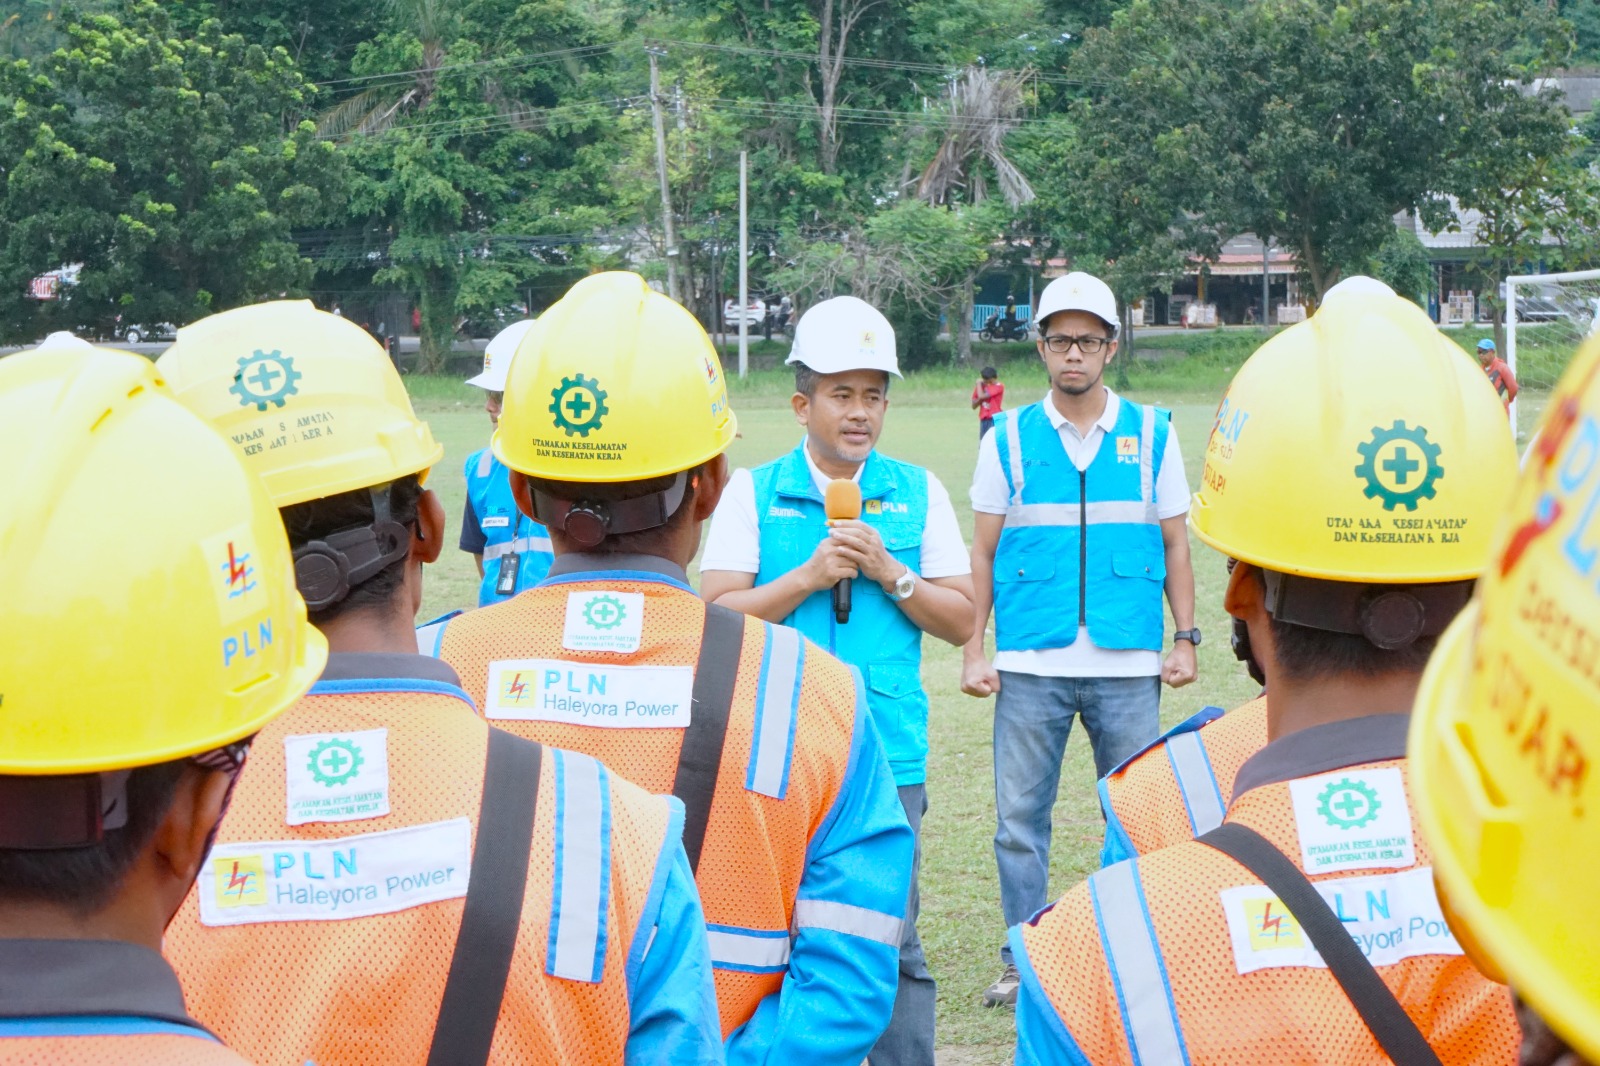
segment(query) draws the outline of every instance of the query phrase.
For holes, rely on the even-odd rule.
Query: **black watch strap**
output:
[[[1174,640],[1187,640],[1192,644],[1196,646],[1200,645],[1201,641],[1201,633],[1198,627],[1194,627],[1186,630],[1180,630],[1174,633]]]

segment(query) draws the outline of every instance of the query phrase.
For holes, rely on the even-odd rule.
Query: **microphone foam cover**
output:
[[[831,520],[851,520],[858,519],[862,510],[862,499],[859,485],[852,479],[833,479],[826,487],[824,504],[827,518]]]

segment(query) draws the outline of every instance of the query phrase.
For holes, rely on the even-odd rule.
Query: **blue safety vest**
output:
[[[920,679],[921,631],[875,581],[859,576],[852,583],[852,608],[849,623],[838,625],[833,614],[831,589],[808,596],[784,621],[843,660],[858,667],[866,680],[868,705],[884,743],[897,787],[925,781],[929,702]],[[769,583],[808,561],[827,531],[823,498],[814,481],[801,444],[793,452],[753,470],[756,510],[760,533],[760,565],[755,584]],[[863,499],[862,521],[876,528],[891,555],[918,573],[928,506],[928,475],[925,469],[872,452],[862,468],[859,483]]]
[[[1071,645],[1083,625],[1096,646],[1110,650],[1159,650],[1164,646],[1162,596],[1166,573],[1165,552],[1156,508],[1155,487],[1170,428],[1170,413],[1121,398],[1118,418],[1085,471],[1077,471],[1043,408],[1044,401],[996,417],[994,435],[1009,489],[1009,502],[995,556],[993,573],[996,644],[1001,651],[1046,649]]]
[[[497,602],[539,583],[546,575],[553,561],[553,551],[547,530],[539,523],[521,514],[511,492],[508,469],[494,457],[490,449],[485,448],[469,456],[464,469],[468,496],[475,516],[486,540],[483,556],[484,575],[480,586],[479,607]],[[497,592],[502,557],[515,552],[519,558],[514,590],[503,595]]]

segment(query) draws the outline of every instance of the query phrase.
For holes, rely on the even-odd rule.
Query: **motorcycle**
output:
[[[997,312],[988,319],[980,332],[980,338],[985,341],[997,341],[1028,340],[1029,328],[1026,322]]]

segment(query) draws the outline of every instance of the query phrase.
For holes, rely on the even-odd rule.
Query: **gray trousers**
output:
[[[890,1024],[869,1053],[868,1062],[873,1066],[933,1066],[936,995],[936,984],[928,971],[916,925],[920,904],[921,822],[928,805],[925,783],[898,787],[898,794],[916,841],[905,928],[900,953],[898,988]]]

